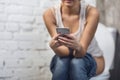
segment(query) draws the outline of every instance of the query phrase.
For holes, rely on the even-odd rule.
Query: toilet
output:
[[[109,80],[110,74],[109,70],[114,68],[113,63],[115,52],[115,36],[116,30],[113,28],[107,27],[100,23],[99,22],[98,27],[95,35],[97,42],[98,40],[98,44],[103,52],[103,54],[105,61],[105,68],[102,74],[101,74],[90,79],[91,80]]]

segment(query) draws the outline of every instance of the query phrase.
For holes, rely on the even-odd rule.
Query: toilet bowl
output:
[[[97,41],[98,41],[98,44],[103,52],[103,54],[105,61],[105,69],[104,70],[101,74],[94,77],[89,80],[109,80],[110,75],[109,70],[114,68],[113,65],[114,56],[115,50],[115,39],[114,38],[116,37],[113,37],[113,34],[115,34],[115,30],[111,28],[111,29],[108,28],[103,25],[104,24],[99,23],[95,36]]]

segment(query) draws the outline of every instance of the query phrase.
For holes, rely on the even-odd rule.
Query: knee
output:
[[[71,68],[75,68],[80,67],[78,68],[84,67],[85,62],[84,61],[82,58],[73,58],[70,63]]]
[[[64,69],[68,69],[66,68],[70,65],[69,64],[70,59],[68,58],[63,58],[57,57],[55,66],[54,67],[55,70],[61,70],[62,71]]]
[[[68,64],[70,60],[69,58],[64,58],[58,57],[57,60],[57,64],[62,65],[68,65]]]
[[[87,78],[87,74],[85,66],[85,61],[82,59],[76,59],[78,58],[71,60],[70,67],[70,76],[72,80],[89,80]]]
[[[85,65],[85,61],[83,59],[79,59],[75,58],[71,60],[70,67],[70,72],[75,74],[72,75],[77,75],[78,73],[82,73],[81,74],[85,72],[83,71],[86,71]]]

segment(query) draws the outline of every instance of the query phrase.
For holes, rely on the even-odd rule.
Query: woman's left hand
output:
[[[80,45],[79,42],[75,36],[71,34],[66,34],[63,36],[59,36],[58,39],[59,42],[67,47],[71,48],[75,50],[76,50],[80,49]]]

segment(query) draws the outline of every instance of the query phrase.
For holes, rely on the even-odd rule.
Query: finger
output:
[[[61,45],[59,41],[55,41],[54,46],[57,47]]]
[[[60,39],[58,39],[59,42],[64,45],[68,46],[72,46],[73,44],[70,42]]]
[[[67,42],[73,43],[74,41],[71,39],[65,38],[67,37],[60,37],[62,36],[58,37],[58,41],[60,39]]]
[[[65,38],[66,37],[70,39],[75,39],[75,36],[72,34],[65,34]]]
[[[57,47],[61,45],[59,43],[55,43],[56,48]]]
[[[53,40],[57,40],[60,34],[56,34],[58,35],[53,36]]]

